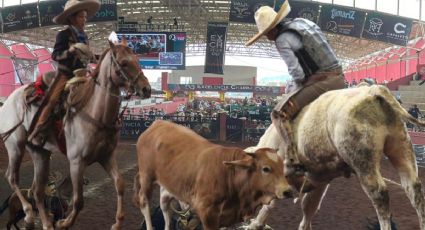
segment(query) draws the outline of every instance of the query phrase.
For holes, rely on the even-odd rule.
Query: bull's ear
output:
[[[238,160],[234,161],[224,161],[223,164],[229,167],[238,167],[244,169],[249,169],[253,167],[254,167],[254,161],[251,157],[251,159]]]

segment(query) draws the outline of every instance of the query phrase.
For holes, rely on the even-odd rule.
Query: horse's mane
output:
[[[97,63],[97,65],[94,71],[93,76],[93,77],[97,78],[98,75],[100,71],[100,68],[101,64],[107,53],[110,49],[111,48],[107,48],[102,54],[100,57],[100,58]]]

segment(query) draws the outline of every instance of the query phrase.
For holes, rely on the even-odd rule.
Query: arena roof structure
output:
[[[123,17],[125,22],[137,22],[141,30],[148,29],[147,22],[150,17],[150,24],[158,31],[186,31],[188,37],[186,52],[188,56],[199,55],[205,55],[207,22],[212,21],[229,22],[229,13],[231,9],[232,0],[117,0],[117,11],[118,17]],[[348,9],[362,11],[384,13],[384,15],[393,16],[407,17],[413,20],[409,41],[424,36],[424,24],[421,20],[425,17],[422,13],[424,7],[423,0],[336,0],[302,1],[298,2],[318,3],[322,9],[324,5],[331,5],[349,7]],[[257,57],[278,58],[278,54],[273,44],[264,38],[250,47],[246,47],[244,43],[258,31],[255,24],[235,22],[230,22],[227,31],[226,55]],[[326,33],[328,39],[345,66],[368,56],[373,53],[385,51],[389,52],[396,46],[391,43],[375,40],[366,39],[361,36],[346,36],[339,33]],[[16,42],[22,42],[32,44],[36,49],[38,46],[53,47],[56,33],[64,27],[48,26],[25,30],[3,33],[0,36],[4,43],[9,44]],[[116,21],[90,23],[85,27],[91,39],[91,44],[96,52],[100,52],[107,46],[106,39],[111,31],[117,30],[118,25]],[[6,7],[17,4],[17,0],[2,0],[2,6]],[[46,1],[20,0],[21,4]],[[102,2],[115,2],[115,0],[102,0]],[[239,0],[243,3],[250,0]]]

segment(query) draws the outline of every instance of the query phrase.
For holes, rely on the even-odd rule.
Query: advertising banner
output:
[[[15,71],[15,84],[27,84],[35,81],[36,78],[39,72],[38,70],[37,61],[35,60],[23,59],[15,58],[13,60]]]
[[[348,36],[356,37],[360,37],[362,32],[363,26],[365,19],[366,12],[350,8],[331,5],[322,5],[321,12],[319,20],[319,25],[323,31],[340,34]]]
[[[228,24],[220,22],[208,22],[207,33],[206,52],[205,67],[204,72],[206,73],[223,74],[223,67],[225,54],[226,42],[227,28]]]
[[[237,92],[246,92],[263,93],[278,94],[282,94],[283,88],[275,86],[263,86],[241,85],[213,85],[193,84],[168,84],[168,89],[172,91],[214,91]]]
[[[384,42],[391,43],[397,45],[405,46],[408,42],[412,26],[413,21],[410,19],[394,16],[387,15],[375,12],[369,12],[367,16],[362,36],[364,38],[378,40]]]
[[[290,12],[286,18],[290,19],[299,18],[304,18],[316,23],[317,23],[318,20],[319,4],[318,4],[311,2],[291,1],[290,4],[291,8]]]
[[[254,13],[255,15],[256,10],[262,6],[267,5],[273,7],[275,2],[275,0],[232,0],[231,2],[229,20],[230,22],[234,22],[251,23],[255,24]],[[278,0],[281,1],[283,0]]]
[[[40,1],[39,3],[39,7],[40,17],[41,27],[46,26],[57,25],[53,22],[53,18],[59,14],[63,11],[66,0],[59,0],[55,1],[51,0],[53,1]]]
[[[89,22],[93,22],[112,21],[116,21],[118,20],[117,11],[117,1],[115,0],[101,0],[101,7],[100,9],[93,18],[89,19]]]
[[[32,4],[27,4],[15,6],[6,7],[2,9],[1,13],[3,24],[3,32],[8,32],[26,29],[34,28],[39,27],[37,5],[36,3],[30,3]]]

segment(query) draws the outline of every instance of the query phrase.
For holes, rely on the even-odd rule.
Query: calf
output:
[[[139,178],[135,180],[135,192],[136,200],[145,218],[148,230],[152,230],[151,218],[149,204],[153,189],[153,184],[157,183],[173,197],[190,205],[198,215],[205,230],[215,230],[241,222],[253,215],[257,207],[263,204],[269,204],[272,199],[291,196],[291,190],[283,174],[283,162],[274,149],[262,148],[252,153],[248,153],[239,148],[225,147],[211,143],[188,128],[170,122],[157,120],[138,138],[137,149],[139,168]],[[166,223],[166,229],[170,229],[169,205],[161,200],[161,205]]]

